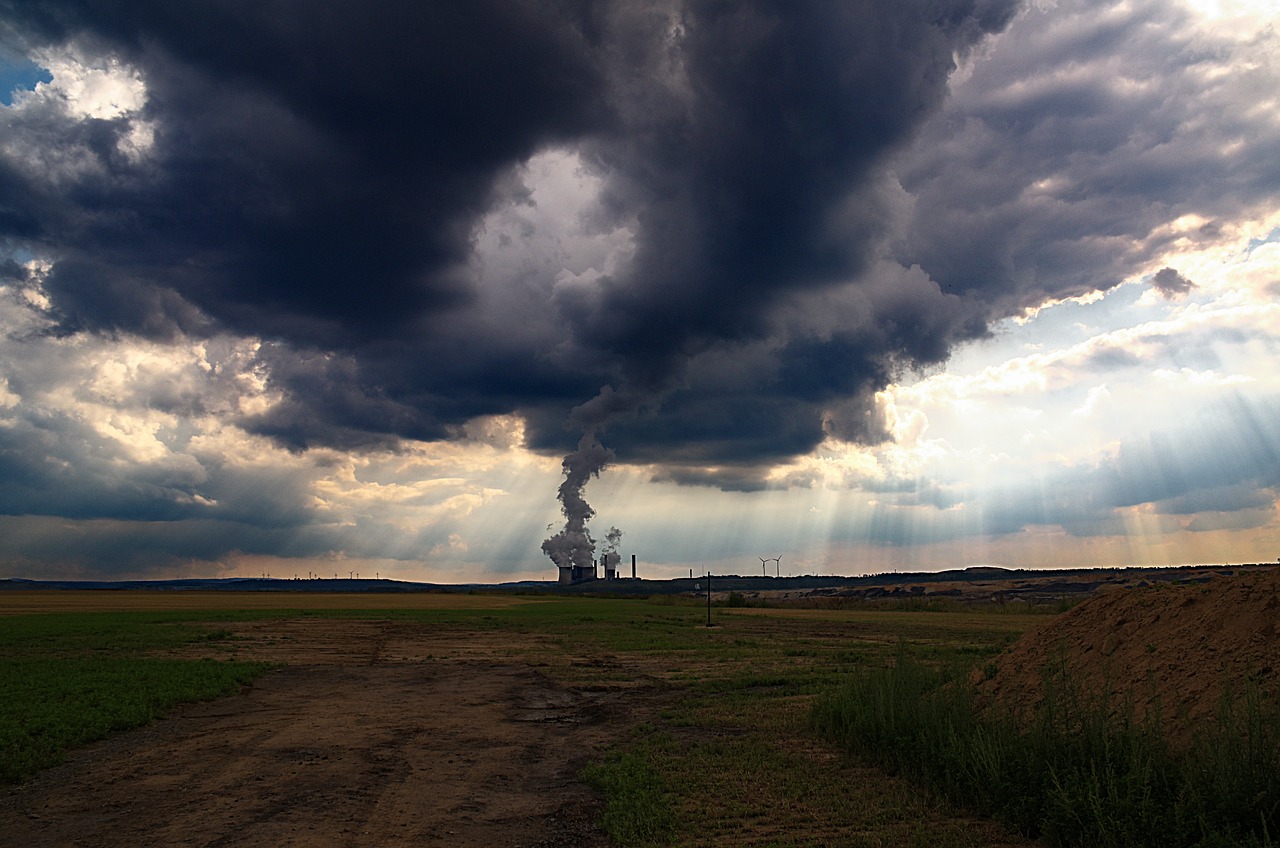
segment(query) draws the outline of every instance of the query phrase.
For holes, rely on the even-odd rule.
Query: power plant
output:
[[[565,456],[562,465],[565,475],[557,494],[565,520],[564,528],[542,542],[542,551],[557,565],[559,585],[570,585],[598,580],[603,568],[605,581],[620,579],[618,571],[621,558],[618,549],[623,533],[616,527],[611,527],[603,541],[603,550],[598,560],[595,556],[597,540],[592,537],[587,525],[595,513],[583,496],[584,487],[590,478],[599,476],[614,458],[613,452],[598,442],[593,425],[587,425],[575,450]],[[636,578],[636,557],[632,554],[632,578]]]
[[[600,579],[598,569],[603,568],[604,580],[608,581],[622,579],[619,570],[621,555],[614,551],[605,551],[599,560],[593,560],[590,566],[580,566],[570,563],[558,565],[558,584],[567,585],[592,581]],[[631,556],[631,578],[636,580],[636,554]]]

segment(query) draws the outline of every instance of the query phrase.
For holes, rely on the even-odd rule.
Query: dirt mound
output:
[[[1158,715],[1171,741],[1186,742],[1198,726],[1216,718],[1225,688],[1240,695],[1254,683],[1267,698],[1274,699],[1280,684],[1280,569],[1262,569],[1219,575],[1198,584],[1149,586],[1110,591],[1092,598],[1027,635],[980,673],[979,693],[1023,716],[1043,701],[1047,687],[1074,681],[1088,697],[1106,696],[1114,711],[1131,704],[1135,720]]]

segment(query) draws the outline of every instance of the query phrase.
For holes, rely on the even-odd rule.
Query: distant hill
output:
[[[787,577],[711,575],[712,591],[716,594],[734,592],[753,598],[784,600],[811,598],[955,597],[964,599],[1039,600],[1089,594],[1099,590],[1158,582],[1196,582],[1216,573],[1246,569],[1276,569],[1277,565],[1202,565],[1153,568],[1097,568],[1050,570],[1015,569],[985,565],[935,572],[899,572],[852,577],[833,575],[810,575]],[[66,590],[375,593],[476,592],[636,595],[685,594],[706,592],[706,576],[665,580],[629,579],[587,581],[565,586],[553,580],[482,584],[443,584],[382,579],[321,579],[233,578],[158,580],[37,580],[18,578],[0,579],[0,591]]]

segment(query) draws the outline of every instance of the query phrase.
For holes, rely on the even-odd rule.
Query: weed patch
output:
[[[581,775],[584,782],[604,795],[608,801],[600,824],[614,841],[621,845],[636,846],[668,845],[673,841],[676,821],[669,791],[654,762],[660,752],[671,745],[669,736],[647,739],[640,744],[627,750],[613,752],[600,761],[590,764]]]
[[[713,631],[699,626],[697,609],[663,623],[670,631],[652,639],[652,630],[622,623],[618,634],[601,628],[569,638],[569,644],[593,643],[620,649],[619,661],[657,671],[679,694],[629,742],[612,751],[586,773],[590,781],[607,799],[606,828],[619,845],[725,846],[730,845],[818,846],[835,844],[961,846],[1010,843],[994,824],[960,816],[949,806],[876,768],[864,766],[813,740],[808,715],[815,694],[835,689],[851,669],[891,665],[896,647],[954,663],[993,655],[1007,642],[1011,617],[1003,617],[989,628],[985,617],[931,612],[927,621],[915,613],[784,611],[726,610]]]
[[[174,621],[171,615],[148,613],[83,613],[75,614],[17,616],[0,619],[0,719],[0,782],[16,783],[60,761],[68,750],[103,738],[115,732],[152,722],[180,703],[211,699],[236,690],[270,667],[266,664],[156,658],[154,653],[191,643],[226,640],[231,632]]]
[[[0,662],[0,776],[0,781],[17,782],[61,760],[65,751],[101,739],[114,732],[152,722],[179,703],[210,699],[236,690],[267,668],[263,664],[149,659],[91,658],[56,661],[24,660]]]
[[[1061,846],[1268,846],[1280,823],[1280,714],[1255,695],[1225,703],[1220,722],[1204,729],[1187,751],[1174,750],[1161,735],[1158,721],[1137,721],[1103,700],[1090,697],[1069,680],[1059,679],[1032,716],[981,714],[966,675],[923,664],[903,652],[891,668],[866,670],[813,704],[812,725],[848,749],[867,755],[891,770],[929,784],[963,806],[1006,820],[1023,832]]]

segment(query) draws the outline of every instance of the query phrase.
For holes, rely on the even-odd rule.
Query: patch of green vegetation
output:
[[[180,703],[210,699],[236,690],[270,667],[266,664],[156,658],[150,654],[195,642],[226,639],[230,632],[173,621],[173,616],[150,613],[80,613],[76,614],[17,616],[0,619],[0,781],[12,784],[61,761],[65,752],[116,732],[153,721]]]
[[[0,617],[0,653],[9,658],[57,658],[119,655],[169,649],[192,642],[225,639],[231,633],[185,622],[171,614],[148,612],[116,613],[100,613],[94,612]]]
[[[904,650],[890,669],[869,669],[852,677],[845,686],[816,700],[811,716],[814,726],[845,747],[870,757],[896,773],[924,782],[965,807],[1006,820],[1026,834],[1059,846],[1160,846],[1271,846],[1271,835],[1280,831],[1280,711],[1253,693],[1239,701],[1226,701],[1220,721],[1197,737],[1190,750],[1176,751],[1162,735],[1157,717],[1139,723],[1103,699],[1089,697],[1070,680],[1057,675],[1042,704],[1031,717],[981,715],[966,674],[921,662]]]
[[[973,614],[919,613],[824,611],[798,616],[715,609],[715,628],[705,628],[705,609],[677,609],[656,628],[653,608],[642,609],[633,621],[600,613],[594,630],[566,634],[565,646],[616,651],[621,662],[633,660],[665,668],[664,678],[680,694],[628,743],[610,752],[595,768],[642,776],[646,788],[633,803],[622,782],[606,783],[592,771],[592,784],[607,797],[606,827],[619,845],[713,846],[728,843],[803,846],[847,844],[851,833],[868,845],[968,846],[984,842],[974,833],[990,825],[964,820],[937,798],[813,743],[808,717],[814,695],[837,689],[852,670],[892,666],[896,651],[906,650],[938,662],[965,663],[997,653],[1015,633],[1037,622],[1029,617],[995,619]]]
[[[36,659],[0,661],[0,782],[17,782],[61,760],[66,751],[100,739],[114,732],[150,723],[181,703],[211,699],[234,691],[268,668],[265,664],[105,657],[54,660]]]
[[[581,776],[584,782],[602,794],[608,800],[600,824],[614,841],[621,845],[636,846],[655,846],[671,844],[674,838],[676,821],[672,800],[672,791],[655,766],[656,759],[666,756],[673,743],[669,735],[658,736],[648,735],[642,727],[640,742],[629,749],[615,751],[584,769]]]

